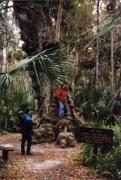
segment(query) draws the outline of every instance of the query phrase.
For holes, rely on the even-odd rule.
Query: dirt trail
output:
[[[31,156],[26,156],[28,155],[22,156],[20,153],[20,142],[21,136],[18,134],[12,134],[10,135],[5,135],[0,137],[0,144],[9,144],[15,147],[15,151],[10,153],[8,165],[6,169],[2,169],[0,172],[0,180],[100,180],[104,179],[107,180],[104,178],[96,177],[92,175],[90,175],[89,170],[88,168],[81,166],[79,166],[73,163],[72,158],[74,153],[78,148],[79,147],[62,149],[53,144],[44,143],[44,144],[37,145],[33,145],[32,148],[33,155]]]

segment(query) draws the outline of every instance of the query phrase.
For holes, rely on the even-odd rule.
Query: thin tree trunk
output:
[[[7,71],[7,62],[8,64],[7,59],[7,51],[8,51],[7,47],[8,49],[7,44],[8,44],[7,39],[7,28],[6,23],[7,22],[3,21],[3,34],[2,39],[3,45],[2,43],[3,47],[3,53],[2,68],[2,73],[6,73]],[[5,127],[3,128],[7,129],[8,123],[8,117],[6,114],[5,121]],[[5,19],[7,19],[7,15],[8,9],[5,9],[4,11],[4,15]],[[9,0],[6,0],[5,5],[5,7],[8,7]],[[5,99],[5,106],[8,108],[7,106],[9,105],[7,103]]]
[[[5,22],[3,22],[3,34],[2,38],[3,44],[3,54],[2,69],[2,73],[5,73],[7,70],[7,28]],[[5,9],[4,12],[4,16],[6,20],[7,16],[8,9]],[[7,0],[5,6],[6,7],[8,7],[9,0]]]
[[[4,26],[3,35],[3,55],[2,68],[2,73],[5,73],[7,70],[7,31],[5,27]]]
[[[58,13],[56,25],[56,29],[55,42],[59,42],[60,40],[60,35],[61,23],[62,19],[63,5],[63,1],[65,0],[60,0],[59,3]]]
[[[112,30],[111,33],[111,89],[114,94],[115,88],[114,75],[114,30]]]
[[[80,53],[78,49],[76,52],[76,56],[77,66],[78,64],[77,69],[76,76],[75,76],[73,90],[73,97],[74,105],[78,104],[77,103],[76,101],[77,91],[78,82],[80,78],[82,73],[81,68],[80,55]]]
[[[97,0],[97,49],[96,62],[96,86],[100,85],[99,84],[99,8],[100,0]]]

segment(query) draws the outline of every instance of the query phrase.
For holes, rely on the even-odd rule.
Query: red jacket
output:
[[[67,100],[67,90],[66,90],[62,88],[58,88],[55,93],[55,95],[57,98],[57,99],[61,101],[65,104],[66,104]]]

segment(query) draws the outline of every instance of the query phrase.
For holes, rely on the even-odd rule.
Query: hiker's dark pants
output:
[[[27,141],[27,148],[26,153],[30,153],[30,150],[32,142],[32,135],[22,134],[22,138],[21,147],[21,153],[25,154],[25,144]]]

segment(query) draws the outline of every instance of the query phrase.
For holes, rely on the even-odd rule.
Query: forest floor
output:
[[[106,180],[106,178],[101,177],[97,176],[94,174],[94,170],[89,170],[91,169],[80,165],[78,165],[73,161],[74,157],[74,155],[79,148],[79,145],[73,148],[68,148],[62,149],[57,146],[53,143],[49,144],[50,143],[46,143],[38,145],[33,145],[32,147],[32,151],[33,155],[26,155],[22,156],[20,153],[21,134],[7,134],[9,135],[4,135],[0,137],[0,144],[7,144],[12,145],[15,149],[15,151],[9,153],[9,161],[7,164],[6,168],[1,169],[0,174],[0,180]]]

